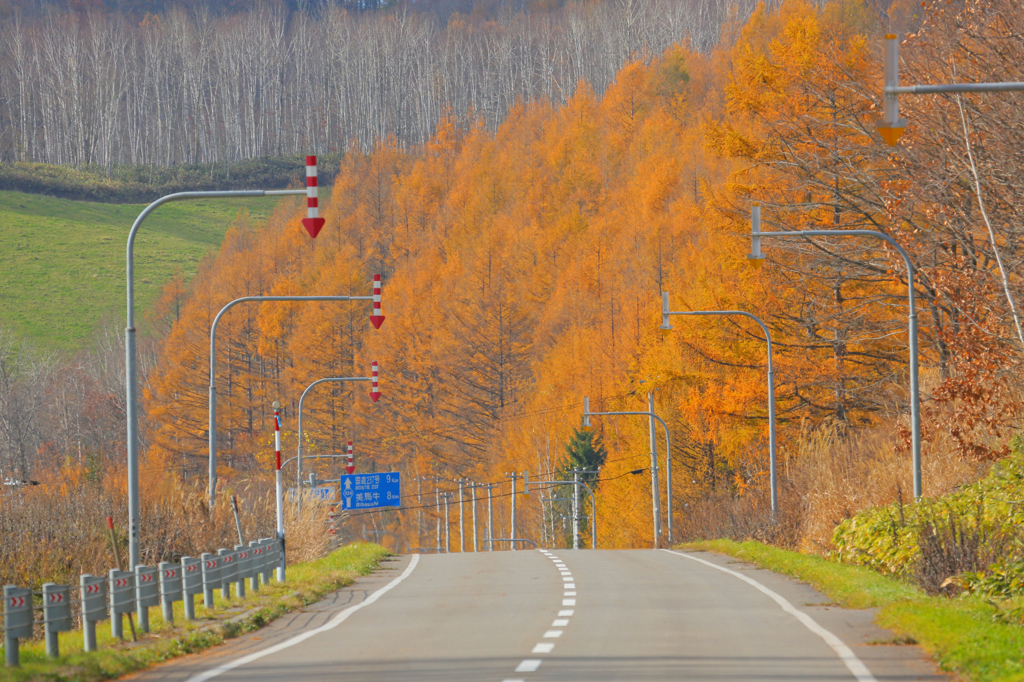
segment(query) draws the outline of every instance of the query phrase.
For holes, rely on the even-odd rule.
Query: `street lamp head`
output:
[[[275,400],[272,404],[272,408],[275,410],[280,410],[281,408],[281,404],[279,401]]]
[[[669,316],[669,293],[663,290],[662,295],[662,323],[659,329],[665,332],[670,331],[673,329],[670,323]]]
[[[761,251],[761,239],[760,235],[761,215],[761,208],[759,203],[754,203],[752,207],[751,216],[751,240],[752,248],[751,252],[747,257],[750,264],[755,268],[759,268],[763,263],[765,257]]]
[[[584,397],[584,412],[583,416],[582,427],[584,431],[589,431],[592,427],[590,420],[589,397]]]

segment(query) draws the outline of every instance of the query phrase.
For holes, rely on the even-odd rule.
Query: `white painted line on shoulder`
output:
[[[569,619],[555,619],[552,624],[552,627],[566,627],[569,623]]]
[[[518,672],[535,672],[540,666],[542,662],[540,659],[524,659],[517,667],[515,671]]]
[[[574,610],[570,609],[566,610],[561,610],[558,612],[558,616],[561,617],[570,617],[574,615]]]
[[[563,599],[562,604],[564,606],[575,606],[576,604],[576,600],[574,599]]]
[[[379,598],[406,579],[417,565],[419,560],[419,554],[413,554],[409,565],[404,572],[386,585],[375,592],[362,602],[354,605],[337,614],[324,625],[295,636],[285,641],[257,652],[233,660],[194,676],[188,678],[187,682],[203,682],[246,664],[300,643],[316,635],[331,630],[346,620],[350,615],[364,607],[376,602]]]
[[[833,650],[859,682],[877,682],[871,672],[849,647],[836,636],[821,626],[807,614],[797,609],[793,604],[783,597],[754,579],[732,570],[702,559],[683,553],[671,550],[662,550],[703,564],[733,576],[747,583],[772,599],[785,611],[792,615],[811,631],[823,639]]]
[[[533,648],[532,653],[550,653],[554,647],[554,643],[539,643]]]
[[[543,636],[546,639],[555,638],[559,638],[563,634],[563,630],[547,630]]]
[[[503,682],[525,682],[524,680],[520,679],[506,679],[508,680],[503,680]]]

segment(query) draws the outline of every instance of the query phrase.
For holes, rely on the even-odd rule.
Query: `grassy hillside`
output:
[[[76,350],[93,334],[101,318],[123,321],[125,304],[125,244],[131,225],[145,205],[92,203],[7,191],[0,193],[0,254],[4,254],[0,275],[0,326],[8,327],[31,340],[55,349]],[[245,210],[254,221],[266,219],[279,199],[260,198],[180,202],[159,207],[145,222],[135,243],[137,303],[142,310],[155,299],[161,287],[179,268],[188,278],[206,252],[219,246],[228,226]]]

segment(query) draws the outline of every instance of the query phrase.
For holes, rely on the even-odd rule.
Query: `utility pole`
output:
[[[487,488],[488,492],[488,523],[487,527],[488,539],[488,551],[493,551],[493,498],[492,493],[493,487],[497,484],[488,484]]]
[[[572,517],[573,539],[573,550],[579,550],[579,519],[580,515],[579,485],[579,469],[574,467],[573,470],[573,480]]]
[[[418,501],[418,508],[417,541],[417,546],[422,546],[423,542],[423,515],[422,492],[422,477],[418,475],[417,479]]]
[[[472,522],[473,544],[473,551],[478,552],[478,544],[477,521],[476,513],[477,507],[476,503],[477,501],[477,490],[478,484],[472,482],[471,486],[472,493]]]
[[[441,529],[440,506],[440,496],[438,487],[435,484],[435,505],[436,527],[436,544],[437,550],[439,553],[441,546]]]
[[[459,505],[460,523],[459,527],[460,535],[460,552],[465,552],[464,521],[463,492],[464,480],[460,478],[458,482],[459,488]]]
[[[450,553],[450,536],[449,513],[449,500],[451,493],[449,492],[444,493],[445,505],[445,544],[446,552]]]
[[[510,474],[506,473],[506,477],[511,477],[511,488],[511,538],[516,538],[516,502],[517,492],[516,488],[518,476],[518,472],[513,472]],[[512,541],[511,546],[512,551],[516,551],[516,543]]]

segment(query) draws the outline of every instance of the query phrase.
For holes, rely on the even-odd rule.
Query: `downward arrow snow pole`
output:
[[[370,395],[373,402],[376,403],[379,399],[381,395],[379,390],[378,363],[374,360],[371,364],[371,377],[372,385]]]
[[[347,444],[346,467],[346,471],[348,475],[354,474],[355,468],[354,461],[354,457],[353,444],[351,440]]]
[[[302,220],[303,225],[312,238],[316,238],[325,223],[324,219],[319,217],[318,208],[318,192],[317,159],[315,155],[306,156],[306,185],[307,207],[307,217]]]

